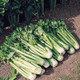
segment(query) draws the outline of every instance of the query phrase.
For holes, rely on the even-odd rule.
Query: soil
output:
[[[47,68],[45,74],[37,77],[36,80],[80,80],[80,66],[79,68],[76,64],[77,62],[80,63],[80,48],[79,50],[74,53],[76,54],[70,55],[67,53],[66,54],[64,57],[64,59],[61,63],[60,61],[59,64],[56,68],[49,67],[48,70]],[[45,13],[45,17],[44,15],[40,17],[40,19],[44,19],[44,20],[49,18],[50,19],[63,19],[66,23],[69,29],[73,32],[75,33],[72,33],[76,38],[78,41],[80,45],[80,0],[70,0],[70,3],[65,5],[61,5],[59,4],[55,10],[51,11],[46,10]],[[1,62],[0,65],[0,77],[7,77],[11,75],[11,67],[10,65],[3,62]],[[7,31],[6,29],[0,37],[0,45],[4,42],[5,38],[5,36],[10,34],[13,30],[11,30],[7,29]],[[34,18],[32,21],[32,23],[36,23],[39,19]],[[16,80],[27,80],[21,76],[21,77]]]

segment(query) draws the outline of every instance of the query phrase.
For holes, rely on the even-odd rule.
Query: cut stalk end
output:
[[[64,48],[61,48],[57,51],[61,54],[65,54],[65,52]]]
[[[45,69],[42,69],[41,74],[41,75],[45,73]]]
[[[48,62],[45,62],[43,66],[46,68],[48,68],[50,66]]]
[[[68,52],[70,54],[74,54],[75,50],[73,47],[71,47]]]
[[[56,62],[55,60],[52,66],[52,67],[56,67],[58,64],[57,60]]]
[[[37,74],[41,74],[42,68],[40,66],[37,71],[36,69],[37,73]]]
[[[36,79],[36,75],[32,75],[30,79],[31,80],[35,80]]]
[[[52,57],[53,53],[51,52],[52,53],[48,53],[46,56],[46,58],[50,59]]]
[[[59,54],[58,61],[62,61],[64,58],[61,54],[60,56]]]
[[[77,50],[80,48],[79,44],[76,44],[75,47],[76,51]]]

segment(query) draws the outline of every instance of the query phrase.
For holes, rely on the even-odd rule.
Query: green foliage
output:
[[[37,16],[38,18],[40,9],[40,4],[38,0],[26,0],[25,3],[23,1],[22,5],[22,9],[24,13],[25,18],[27,23],[29,23],[33,16]]]
[[[80,67],[80,63],[78,62],[76,62],[76,66],[79,67]]]
[[[2,29],[0,27],[0,35],[2,33]]]
[[[77,71],[78,75],[80,72],[80,63],[78,62],[76,62],[76,65],[78,69],[78,73]]]
[[[9,80],[9,78],[0,78],[0,80]]]
[[[20,73],[16,73],[16,71],[13,67],[12,69],[12,74],[9,78],[9,80],[15,80],[19,74]]]
[[[64,4],[69,0],[61,0],[61,3]]]
[[[8,4],[8,9],[6,13],[7,13],[7,16],[11,27],[14,27],[18,25],[16,24],[18,24],[20,19],[18,18],[20,18],[20,14],[24,13],[20,10],[21,6],[20,2],[16,0],[12,1],[14,2],[10,1]]]
[[[80,80],[80,78],[79,76],[77,80]]]
[[[57,1],[58,0],[50,0],[50,7],[52,11],[56,6],[57,2]]]
[[[0,14],[4,15],[3,14],[5,13],[6,9],[6,4],[7,4],[9,0],[0,0]]]
[[[36,16],[38,19],[40,15],[43,14],[44,14],[45,8],[45,0],[0,0],[0,27],[4,26],[5,24],[6,26],[6,22],[8,26],[9,25],[13,28],[17,26],[19,22],[24,21],[25,20],[28,25],[33,17]],[[50,5],[50,10],[54,9],[56,7],[57,3],[58,0],[51,0],[49,1]],[[64,3],[68,1],[69,0],[61,0],[62,3]],[[48,1],[46,4],[48,5]],[[1,33],[1,28],[0,31]]]

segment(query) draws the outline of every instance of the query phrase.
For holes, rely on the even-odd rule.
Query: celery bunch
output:
[[[1,47],[0,48],[1,48],[0,53],[0,61],[8,60],[7,61],[8,63],[12,65],[13,69],[14,68],[22,75],[26,78],[31,79],[29,80],[34,80],[36,77],[36,75],[42,75],[45,71],[44,67],[45,68],[48,68],[49,66],[56,67],[58,65],[58,61],[62,61],[64,59],[64,55],[66,52],[66,51],[71,54],[72,54],[76,51],[75,50],[79,49],[79,44],[72,34],[71,33],[67,28],[67,27],[63,20],[48,20],[48,19],[45,21],[41,20],[36,24],[35,25],[31,24],[27,26],[26,26],[23,28],[20,27],[16,28],[16,29],[12,34],[11,32],[11,36],[7,36],[5,41]]]

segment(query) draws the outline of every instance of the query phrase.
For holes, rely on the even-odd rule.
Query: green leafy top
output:
[[[6,4],[10,1],[8,0],[0,0],[0,14],[2,14],[3,15],[6,9],[5,10]]]

